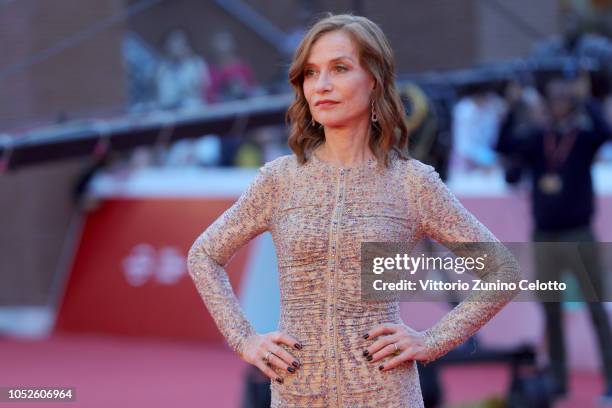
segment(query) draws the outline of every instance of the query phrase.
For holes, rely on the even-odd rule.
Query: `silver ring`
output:
[[[270,354],[272,354],[271,350],[270,352],[269,350],[266,355],[265,355],[263,359],[265,361],[263,362],[268,362],[268,361]]]

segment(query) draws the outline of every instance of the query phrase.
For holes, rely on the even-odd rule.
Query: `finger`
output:
[[[266,365],[263,361],[264,360],[258,360],[255,366],[260,369],[261,373],[262,372],[273,381],[275,381],[282,384],[283,383],[283,379],[270,367]]]
[[[400,337],[396,334],[379,337],[377,340],[365,349],[364,354],[367,358],[368,355],[373,355],[386,347],[390,344],[392,344],[398,341]]]
[[[380,371],[387,371],[392,369],[396,367],[405,362],[411,361],[410,354],[409,352],[405,351],[399,354],[400,355],[395,356],[383,364],[379,365],[379,367],[378,367]]]
[[[276,343],[281,343],[298,350],[301,350],[303,346],[301,344],[298,340],[294,338],[294,337],[282,332],[274,332],[272,336],[271,335],[271,340]]]
[[[362,336],[366,339],[373,339],[385,334],[392,334],[396,332],[398,325],[391,323],[385,323],[378,325],[371,330]]]
[[[291,366],[295,368],[300,368],[300,363],[298,359],[297,359],[283,348],[278,345],[279,344],[271,343],[267,345],[268,349],[284,362],[284,365]],[[282,367],[285,368],[287,367]]]
[[[392,342],[383,347],[379,350],[371,355],[373,358],[367,361],[369,361],[373,363],[386,357],[391,355],[395,355],[396,349],[394,345],[396,343]]]
[[[289,364],[288,364],[280,358],[273,352],[268,358],[268,360],[273,366],[278,368],[281,370],[287,371],[291,373],[294,373],[296,369],[293,365]]]

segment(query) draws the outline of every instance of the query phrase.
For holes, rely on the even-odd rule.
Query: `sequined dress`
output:
[[[388,371],[378,371],[378,365],[366,361],[361,352],[373,342],[362,337],[365,332],[382,322],[403,323],[398,302],[362,302],[360,290],[360,260],[361,242],[414,242],[427,235],[439,242],[498,242],[491,232],[469,213],[447,188],[433,168],[414,159],[404,160],[393,154],[390,168],[379,166],[373,158],[353,167],[340,168],[324,161],[311,152],[309,161],[300,166],[295,155],[282,156],[265,164],[242,196],[197,238],[189,252],[187,268],[205,304],[228,343],[237,353],[241,353],[244,340],[255,332],[243,313],[223,267],[240,247],[262,232],[269,231],[272,235],[277,255],[280,285],[281,309],[278,329],[296,338],[303,346],[301,351],[281,345],[303,364],[294,374],[277,370],[284,383],[271,382],[272,407],[332,408],[337,407],[424,407],[416,363],[405,363]],[[463,302],[425,332],[431,362],[463,342],[496,314],[511,299],[507,297],[494,301],[478,301],[477,294],[472,292],[472,302]],[[518,279],[518,267],[513,258],[499,253],[482,276],[485,281]]]

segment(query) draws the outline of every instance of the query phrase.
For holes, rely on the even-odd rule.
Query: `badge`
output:
[[[561,178],[558,173],[546,173],[540,177],[538,181],[538,186],[541,191],[546,194],[557,194],[561,192],[563,183]]]

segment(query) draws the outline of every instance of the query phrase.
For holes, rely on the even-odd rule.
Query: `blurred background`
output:
[[[612,124],[612,0],[413,0],[198,0],[0,0],[0,386],[75,386],[77,401],[66,406],[100,407],[115,406],[255,407],[268,386],[226,347],[187,273],[185,261],[191,242],[239,196],[265,162],[289,153],[284,113],[293,97],[286,76],[292,54],[309,25],[325,12],[361,14],[377,22],[389,38],[396,55],[397,79],[412,130],[410,154],[434,166],[463,204],[503,242],[530,242],[542,222],[532,210],[533,188],[556,190],[555,180],[540,185],[532,180],[541,163],[528,158],[521,141],[536,134],[534,129],[573,127],[593,138],[581,162],[554,147],[555,163],[570,174],[591,174],[574,200],[589,202],[590,182],[595,196],[585,225],[600,242],[612,242],[612,151],[609,128]],[[569,382],[549,400],[540,372],[551,365],[544,313],[537,303],[514,303],[497,316],[466,347],[421,380],[431,406],[458,407],[503,406],[589,407],[612,401],[612,376],[606,380],[602,356],[612,354],[612,343],[602,343],[591,322],[595,313],[583,302],[567,302],[562,306]],[[239,251],[226,270],[249,318],[260,332],[275,330],[280,310],[274,245],[266,233]],[[422,330],[438,320],[453,304],[402,304],[404,321]],[[552,223],[563,224],[576,205],[566,197]],[[601,285],[610,288],[609,263],[603,261]],[[612,305],[601,302],[609,320]],[[475,354],[476,346],[491,353]]]

